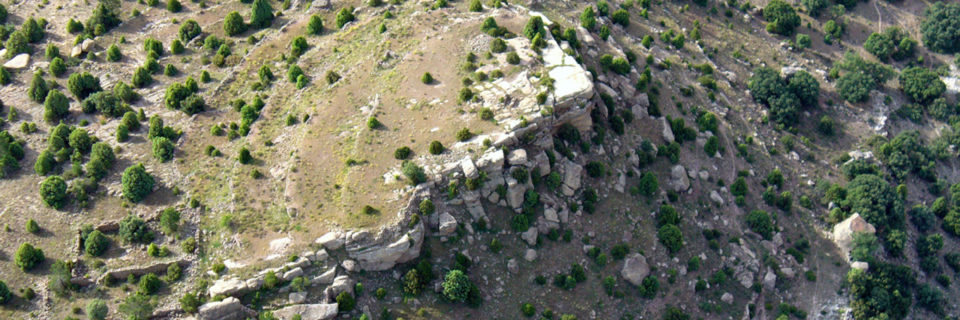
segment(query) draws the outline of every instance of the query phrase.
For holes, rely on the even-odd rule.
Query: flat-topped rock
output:
[[[338,312],[338,306],[335,302],[328,304],[297,304],[289,306],[273,311],[273,314],[281,319],[287,320],[292,319],[295,315],[299,315],[301,320],[323,320],[335,318]]]
[[[206,303],[200,306],[198,310],[198,320],[241,320],[250,317],[254,317],[258,314],[256,312],[246,307],[236,298],[232,297],[229,297],[220,301]]]
[[[3,67],[9,69],[13,69],[15,70],[25,68],[29,63],[30,58],[29,54],[23,53],[18,55],[17,55],[3,64]]]

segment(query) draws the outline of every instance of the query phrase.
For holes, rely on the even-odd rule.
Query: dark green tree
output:
[[[764,18],[768,23],[766,28],[768,32],[784,35],[790,35],[796,27],[800,26],[801,21],[794,8],[789,4],[782,0],[771,0],[763,10],[763,14]]]
[[[84,248],[86,253],[92,256],[99,256],[106,252],[109,248],[109,240],[104,234],[97,230],[94,230],[85,238],[84,243]]]
[[[57,89],[53,89],[48,93],[44,102],[44,120],[53,123],[62,119],[69,115],[69,99]]]
[[[257,28],[262,28],[269,27],[273,21],[274,17],[273,9],[267,1],[268,0],[254,0],[251,10],[250,26]]]
[[[144,199],[152,190],[155,183],[154,179],[146,170],[142,162],[125,169],[121,178],[123,194],[126,199],[132,202],[138,202]]]
[[[939,1],[926,9],[924,13],[924,19],[920,26],[924,44],[933,51],[940,53],[945,53],[949,54],[960,52],[960,3],[951,2],[946,4]]]
[[[43,78],[39,72],[35,72],[33,76],[30,86],[28,89],[28,95],[30,99],[38,103],[43,103],[45,100],[49,91],[47,83]]]
[[[937,73],[929,69],[922,67],[910,67],[901,72],[899,79],[901,90],[913,101],[925,105],[940,97],[946,90],[946,86]]]
[[[67,185],[65,181],[62,177],[54,175],[46,178],[40,185],[40,193],[41,199],[46,205],[55,209],[61,209],[66,205],[67,195]]]
[[[892,186],[886,181],[877,175],[869,174],[863,174],[858,176],[847,185],[847,196],[844,204],[850,208],[850,212],[857,212],[868,222],[872,224],[880,230],[892,228],[899,228],[902,224],[904,219],[902,205]]]
[[[244,32],[246,28],[244,21],[240,14],[236,11],[232,11],[224,18],[223,27],[224,32],[229,36],[233,36],[238,35]]]
[[[23,271],[29,271],[45,261],[45,257],[44,252],[40,249],[35,247],[28,243],[23,243],[16,252],[14,257],[16,266]]]

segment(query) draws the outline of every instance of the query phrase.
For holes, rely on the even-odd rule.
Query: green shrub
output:
[[[596,14],[594,11],[592,6],[587,6],[581,14],[580,19],[581,26],[588,30],[593,30],[595,27],[597,22],[596,18]]]
[[[445,149],[445,148],[441,142],[434,140],[429,145],[428,150],[430,154],[434,155],[438,155],[442,153]]]
[[[401,170],[405,177],[407,178],[411,185],[417,185],[421,183],[426,182],[427,177],[423,169],[414,163],[410,161],[404,161],[401,166]]]
[[[960,52],[960,4],[938,2],[924,10],[924,19],[921,24],[920,28],[925,46],[936,52],[949,54],[953,53]]]
[[[33,247],[30,243],[23,243],[16,252],[14,258],[16,266],[23,271],[29,271],[45,261],[44,253],[41,249]]]
[[[748,227],[753,231],[761,235],[765,239],[770,239],[774,231],[774,227],[773,222],[770,216],[767,212],[760,210],[754,210],[746,215],[745,220]]]
[[[171,43],[170,48],[171,53],[177,55],[182,53],[186,50],[182,42],[178,39],[174,39]],[[168,67],[170,66],[169,64]]]
[[[241,147],[238,153],[238,161],[242,164],[247,164],[251,163],[253,159],[251,154],[249,150],[244,146],[245,147]]]
[[[171,12],[176,13],[180,12],[182,10],[182,6],[179,0],[168,0],[166,6],[167,10]]]
[[[86,308],[86,315],[92,320],[104,320],[108,314],[109,310],[106,302],[100,299],[94,299],[87,303]]]
[[[297,81],[298,77],[303,75],[304,74],[302,69],[297,65],[293,64],[292,63],[288,69],[287,75],[289,82],[294,83]]]
[[[251,10],[250,26],[256,28],[262,28],[269,27],[272,23],[275,17],[273,11],[273,9],[270,5],[266,0],[254,0],[252,5]]]
[[[84,251],[88,254],[95,257],[100,256],[104,253],[109,249],[109,239],[98,230],[94,230],[88,234],[84,241]]]
[[[427,72],[423,74],[421,78],[421,82],[424,84],[433,84],[435,80],[431,74],[432,73]]]
[[[223,25],[223,29],[227,36],[234,36],[238,35],[242,33],[246,30],[246,26],[242,17],[237,11],[233,11],[228,13],[224,19]]]
[[[40,72],[36,72],[33,76],[31,83],[28,89],[28,95],[30,99],[38,103],[43,103],[47,96],[49,89],[47,82],[41,76]]]
[[[639,288],[640,296],[647,299],[651,299],[655,297],[660,288],[660,284],[658,278],[653,275],[649,275],[643,279]]]
[[[320,35],[323,30],[323,23],[322,19],[319,15],[313,14],[315,15],[311,15],[307,28],[307,33],[313,35]]]
[[[66,30],[68,33],[75,34],[83,31],[84,27],[82,23],[73,19],[74,18],[70,18],[67,23],[66,26]]]
[[[618,9],[611,14],[611,19],[614,23],[619,24],[625,27],[629,26],[630,19],[630,15],[628,11],[624,9]]]
[[[459,130],[458,130],[455,135],[456,140],[462,142],[466,141],[472,138],[474,136],[473,135],[468,128],[463,128]]]
[[[148,54],[153,53],[157,56],[163,56],[163,44],[159,40],[152,38],[147,37],[144,41],[143,50]]]
[[[442,292],[444,297],[450,301],[459,302],[466,301],[473,285],[467,276],[460,270],[451,270],[446,275],[442,284],[443,289]]]
[[[394,153],[394,155],[395,159],[399,160],[403,160],[407,159],[411,155],[412,151],[409,147],[405,146],[396,149]]]
[[[70,91],[78,100],[82,100],[86,98],[90,95],[97,92],[102,91],[99,78],[92,75],[88,72],[84,72],[80,73],[74,73],[70,75],[67,86]]]
[[[68,116],[69,114],[69,99],[57,89],[52,89],[47,95],[44,102],[44,120],[51,123],[54,123]]]
[[[147,243],[153,240],[154,236],[153,232],[149,228],[144,220],[134,215],[130,214],[122,219],[119,224],[118,236],[124,243]]]
[[[925,105],[940,97],[946,91],[946,86],[937,73],[929,69],[922,67],[911,67],[903,70],[900,75],[899,80],[901,90],[913,101]]]
[[[58,77],[62,76],[67,70],[66,64],[61,58],[57,57],[50,62],[49,69],[50,73],[55,76]]]
[[[46,178],[40,185],[40,196],[43,203],[52,208],[57,209],[61,209],[66,205],[67,199],[67,193],[66,195],[67,185],[65,181],[62,177],[54,175]]]
[[[309,49],[309,45],[304,37],[300,36],[293,39],[291,43],[291,53],[292,57],[297,58],[299,57]],[[292,83],[295,80],[291,80]]]
[[[335,300],[336,300],[338,307],[338,311],[343,312],[348,312],[354,310],[356,305],[356,301],[352,294],[348,292],[344,291],[337,295]]]
[[[152,190],[155,183],[154,179],[146,170],[142,163],[138,163],[125,169],[121,178],[123,192],[123,196],[128,200],[135,203],[144,199]]]
[[[516,65],[520,63],[520,58],[518,54],[514,51],[512,51],[507,54],[506,59],[506,60],[509,64]]]
[[[344,7],[337,13],[336,18],[336,24],[338,29],[342,29],[346,24],[355,20],[357,20],[353,14],[353,7]]]
[[[25,230],[30,233],[35,234],[36,234],[40,231],[40,227],[38,223],[33,219],[28,219],[25,226]]]
[[[142,276],[140,279],[138,286],[139,290],[138,291],[139,294],[147,295],[151,295],[157,292],[162,287],[163,283],[161,279],[157,275],[153,273],[149,273]]]
[[[796,27],[800,26],[801,22],[800,18],[796,13],[792,6],[782,0],[771,0],[763,10],[763,14],[764,18],[768,23],[766,28],[768,32],[784,35],[790,35]]]
[[[660,242],[668,249],[671,254],[678,252],[683,246],[683,236],[681,230],[675,225],[671,224],[667,224],[659,228],[657,235]]]

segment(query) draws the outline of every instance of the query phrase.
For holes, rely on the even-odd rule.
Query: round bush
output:
[[[445,149],[445,148],[441,142],[434,140],[429,145],[429,153],[433,155],[438,155],[442,153]]]
[[[49,176],[40,184],[40,195],[42,200],[46,205],[56,209],[62,209],[66,204],[67,196],[66,192],[67,188],[67,184],[63,178],[59,176]]]
[[[15,265],[23,271],[28,271],[34,268],[40,264],[46,259],[42,250],[34,247],[28,243],[23,243],[18,249],[15,254]]]
[[[451,301],[462,302],[466,300],[473,285],[467,276],[460,270],[451,270],[446,275],[442,284],[442,292],[444,297]]]
[[[125,169],[121,178],[123,194],[126,199],[132,202],[139,202],[152,192],[155,183],[154,179],[146,170],[142,162]]]
[[[100,256],[108,250],[109,246],[109,240],[104,234],[97,230],[94,230],[87,236],[84,242],[85,248],[84,248],[86,253],[92,256]]]
[[[395,150],[394,155],[395,159],[400,160],[407,160],[412,153],[412,150],[408,147],[407,146],[403,146]]]
[[[86,313],[90,320],[105,320],[109,310],[107,304],[103,300],[99,299],[94,299],[87,304],[86,309]]]

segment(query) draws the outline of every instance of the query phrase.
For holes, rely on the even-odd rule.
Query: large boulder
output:
[[[211,297],[220,295],[225,296],[232,296],[241,295],[249,290],[249,289],[245,281],[235,278],[225,278],[216,280],[210,287],[209,292]]]
[[[674,191],[679,192],[686,191],[690,186],[690,182],[685,169],[682,165],[675,165],[671,170],[671,179],[669,185]]]
[[[536,245],[538,237],[538,229],[536,228],[531,227],[526,231],[522,233],[521,232],[521,237],[528,245],[532,246]]]
[[[336,266],[328,268],[328,270],[317,276],[313,278],[310,282],[311,285],[325,285],[333,283],[336,276]]]
[[[351,243],[347,245],[347,252],[349,256],[357,261],[360,269],[370,271],[381,271],[390,269],[396,264],[409,261],[419,256],[421,246],[424,234],[424,227],[422,222],[418,222],[414,228],[405,234],[400,235],[393,232],[384,231],[374,240],[370,242],[364,241],[359,241],[355,243]],[[387,242],[391,239],[397,239],[392,242]]]
[[[874,234],[876,231],[875,227],[862,218],[858,213],[855,213],[843,221],[835,225],[832,234],[833,241],[837,244],[844,256],[849,258],[849,253],[853,246],[853,237],[855,233],[863,233]]]
[[[286,320],[292,319],[296,315],[300,315],[302,320],[323,320],[335,318],[338,312],[338,306],[335,302],[328,304],[301,304],[288,306],[273,312],[273,314],[281,319]]]
[[[342,247],[344,243],[344,236],[342,232],[338,231],[332,231],[325,234],[316,240],[315,243],[329,250],[336,250]]]
[[[439,217],[439,234],[444,236],[449,235],[456,231],[457,225],[457,220],[450,214],[444,211]]]
[[[665,141],[667,144],[671,143],[675,141],[675,137],[672,131],[672,129],[670,125],[667,121],[665,117],[663,117],[662,119],[661,117],[662,127],[662,136]]]
[[[25,68],[29,63],[30,58],[29,54],[23,53],[14,57],[8,61],[3,65],[4,68],[11,69],[15,70]]]
[[[479,173],[472,159],[468,156],[461,160],[460,165],[461,168],[465,177],[469,179],[475,179],[479,177]]]
[[[643,279],[649,275],[650,269],[645,257],[638,253],[634,253],[626,258],[620,274],[625,279],[632,284],[637,286],[641,285]]]
[[[527,151],[523,149],[515,149],[509,153],[508,160],[509,165],[514,166],[523,166],[527,164],[528,158]]]
[[[232,297],[229,297],[220,301],[206,303],[200,306],[198,312],[198,320],[239,320],[246,319],[249,317],[254,317],[258,314],[256,312],[246,307],[236,298]]]
[[[567,196],[573,196],[576,191],[580,188],[581,184],[583,167],[576,163],[569,160],[565,160],[563,167],[564,167],[564,177],[563,184],[561,188],[564,195]]]

